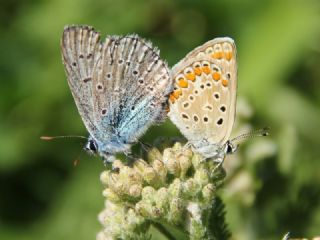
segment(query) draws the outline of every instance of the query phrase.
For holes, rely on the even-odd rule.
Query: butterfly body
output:
[[[225,151],[225,148],[220,146],[219,144],[213,144],[206,140],[201,141],[191,142],[190,141],[191,146],[198,152],[203,156],[206,158],[220,158],[224,155]]]
[[[129,153],[131,146],[151,125],[162,121],[165,116],[165,107],[167,103],[167,96],[172,90],[172,83],[167,65],[164,61],[160,59],[159,52],[152,45],[136,35],[120,36],[109,36],[101,43],[100,34],[91,27],[85,26],[70,26],[65,28],[61,42],[63,61],[68,78],[69,85],[80,115],[90,135],[85,148],[92,152],[97,153],[107,161],[112,161],[115,153],[122,152]]]
[[[168,114],[171,120],[179,129],[186,138],[195,151],[199,153],[205,158],[214,158],[223,159],[231,144],[228,140],[230,136],[235,117],[236,92],[237,84],[236,50],[234,42],[231,38],[225,38],[217,38],[210,41],[195,49],[173,67],[171,73],[174,83],[174,90],[170,97],[170,111]]]

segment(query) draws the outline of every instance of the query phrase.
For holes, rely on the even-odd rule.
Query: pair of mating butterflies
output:
[[[65,28],[61,42],[63,61],[67,75],[70,88],[81,117],[90,135],[85,149],[93,153],[97,153],[107,162],[113,162],[115,153],[120,152],[129,153],[131,145],[153,124],[160,123],[168,115],[172,121],[180,130],[194,150],[206,158],[218,157],[222,160],[226,152],[234,150],[229,140],[235,117],[237,73],[236,52],[234,41],[229,38],[216,38],[195,49],[170,70],[164,60],[160,59],[159,51],[148,42],[136,35],[120,36],[109,36],[101,43],[100,34],[91,27],[85,26],[70,26]]]

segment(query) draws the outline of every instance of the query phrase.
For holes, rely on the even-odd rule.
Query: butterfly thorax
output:
[[[203,140],[190,142],[191,145],[194,151],[202,155],[205,159],[209,159],[210,158],[214,160],[215,162],[219,162],[223,161],[226,155],[227,154],[231,154],[237,151],[238,147],[238,145],[233,142],[229,140],[223,144],[219,143],[219,144],[215,143],[211,143],[205,139],[201,139]]]
[[[200,140],[202,141],[197,141],[191,142],[191,144],[193,148],[194,151],[202,155],[205,159],[212,158],[217,159],[217,161],[223,160],[226,154],[226,144],[215,144],[208,142],[210,141]]]

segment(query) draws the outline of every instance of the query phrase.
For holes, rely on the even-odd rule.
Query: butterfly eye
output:
[[[230,141],[227,141],[226,145],[224,146],[226,146],[225,151],[225,153],[230,154],[231,154],[237,151],[238,147],[238,145],[236,145]]]
[[[227,144],[226,153],[232,153],[233,148],[232,148],[231,144],[227,143],[229,144]]]
[[[96,153],[97,151],[97,146],[96,142],[92,139],[88,141],[84,148],[85,148],[85,150],[92,153]]]

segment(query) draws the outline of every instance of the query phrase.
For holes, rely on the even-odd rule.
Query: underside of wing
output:
[[[135,35],[131,35],[123,37],[115,36],[107,37],[103,45],[101,60],[99,64],[95,68],[93,80],[94,101],[96,102],[94,113],[96,119],[101,119],[101,131],[111,127],[113,138],[122,142],[135,142],[138,137],[144,133],[149,126],[162,118],[168,95],[172,89],[172,83],[166,63],[160,59],[159,52],[149,43]]]
[[[64,30],[61,42],[62,57],[70,88],[79,112],[87,129],[91,134],[95,129],[94,120],[92,116],[93,108],[92,86],[93,70],[101,57],[100,51],[101,47],[99,40],[100,36],[92,27],[86,26],[67,26]]]
[[[189,53],[186,57],[173,67],[171,74],[174,82],[175,90],[170,96],[170,108],[169,117],[187,139],[192,142],[205,141],[212,143],[222,144],[226,142],[230,136],[235,117],[237,78],[236,51],[235,45],[233,40],[229,38],[218,38],[208,42]]]

